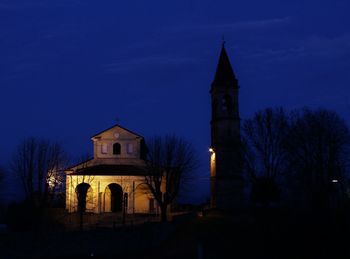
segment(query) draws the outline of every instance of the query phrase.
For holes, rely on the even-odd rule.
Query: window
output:
[[[128,154],[132,154],[133,152],[133,144],[132,143],[128,143],[127,148],[127,152]]]
[[[121,145],[118,143],[114,143],[113,146],[113,154],[115,155],[119,155],[121,152]]]
[[[225,98],[222,98],[222,109],[223,111],[227,111],[228,108],[227,105],[228,107],[227,98],[223,97]]]
[[[231,112],[232,110],[232,103],[230,95],[226,94],[222,99],[222,110],[225,111]]]
[[[103,154],[107,154],[108,152],[108,145],[105,143],[103,143],[101,147],[101,153]]]

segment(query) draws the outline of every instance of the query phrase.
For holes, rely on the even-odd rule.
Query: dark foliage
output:
[[[34,207],[32,202],[28,200],[16,203],[11,203],[8,207],[8,208],[6,216],[6,222],[9,228],[14,231],[25,231],[33,229],[33,227],[39,223],[39,219],[41,218],[41,210],[35,206]]]
[[[251,200],[256,203],[260,204],[266,207],[268,206],[270,202],[276,202],[279,200],[280,196],[280,189],[272,178],[268,177],[260,177],[255,179],[255,180],[252,184],[251,196]]]
[[[58,220],[58,216],[57,210],[62,210],[61,208],[59,209],[44,208],[34,205],[32,200],[26,200],[9,204],[5,216],[5,222],[7,225],[9,230],[17,232],[27,231],[36,232],[45,232],[55,230],[63,230],[63,224]]]
[[[350,149],[350,137],[349,130],[345,122],[335,112],[323,109],[314,111],[307,109],[293,113],[291,117],[291,127],[286,142],[286,147],[289,169],[298,180],[296,183],[298,187],[304,190],[314,207],[328,207],[337,200],[339,201],[345,199],[345,192],[347,185]]]
[[[288,133],[289,127],[288,117],[285,111],[281,108],[267,108],[267,109],[257,112],[252,119],[246,120],[243,127],[242,142],[244,161],[244,166],[246,174],[251,184],[251,200],[256,203],[260,203],[267,207],[271,201],[272,202],[278,200],[280,191],[277,185],[277,179],[286,172],[286,157],[284,147],[284,142]]]
[[[308,109],[298,110],[288,114],[281,108],[273,109],[270,108],[257,112],[253,118],[244,122],[242,143],[245,163],[245,171],[251,184],[251,195],[252,201],[267,205],[271,201],[277,201],[282,190],[280,184],[284,183],[283,187],[308,198],[304,201],[316,208],[328,208],[344,204],[346,197],[346,192],[348,180],[349,166],[350,137],[349,130],[345,122],[335,112],[323,109],[313,110]]]

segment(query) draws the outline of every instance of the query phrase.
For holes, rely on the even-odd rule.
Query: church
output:
[[[66,209],[70,212],[82,211],[95,213],[114,212],[119,212],[124,211],[129,214],[136,213],[156,213],[158,208],[154,199],[144,182],[146,171],[145,157],[146,155],[146,148],[144,138],[140,135],[118,125],[115,125],[91,137],[93,148],[93,158],[78,164],[65,170],[66,176]]]
[[[140,135],[118,125],[116,125],[95,135],[91,139],[93,143],[93,158],[65,170],[66,176],[66,209],[70,212],[83,211],[95,213],[118,212],[123,211],[128,214],[139,213],[157,213],[159,209],[157,203],[145,184],[146,164],[146,154],[147,150],[144,138]],[[210,170],[211,207],[225,210],[229,210],[239,207],[243,199],[242,156],[240,152],[240,123],[238,99],[239,86],[223,43],[214,79],[210,88],[212,113],[210,123],[211,131]]]

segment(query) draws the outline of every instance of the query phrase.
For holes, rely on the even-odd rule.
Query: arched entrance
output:
[[[104,211],[107,212],[120,212],[122,211],[123,199],[123,194],[122,187],[119,185],[114,183],[108,185],[105,190],[104,201],[105,206]]]
[[[86,183],[82,183],[78,184],[75,191],[77,195],[78,204],[77,210],[80,212],[85,212],[87,208],[87,205],[90,201],[90,203],[93,202],[88,200],[92,198],[92,189],[90,185]]]

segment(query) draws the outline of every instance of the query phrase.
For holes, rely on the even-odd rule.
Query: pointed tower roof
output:
[[[237,80],[234,73],[228,56],[224,45],[226,43],[224,42],[223,42],[221,51],[219,59],[213,84],[220,85],[225,85],[238,82],[237,81]]]

